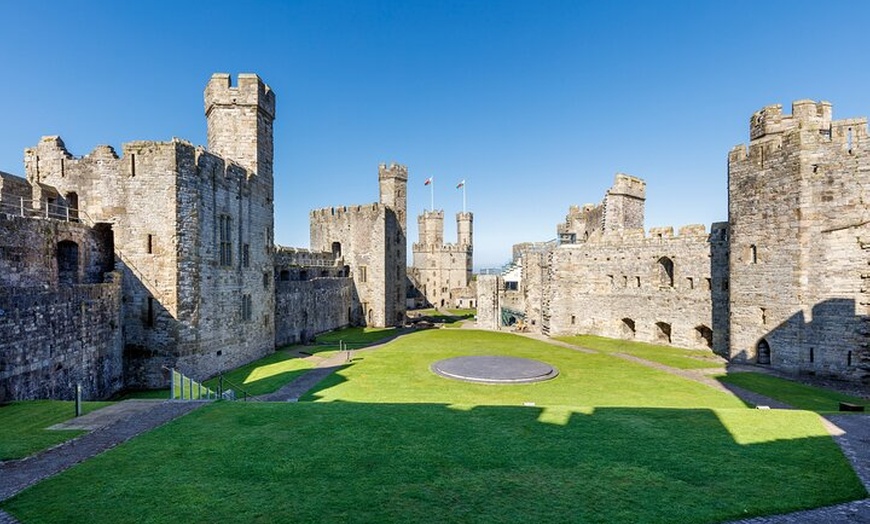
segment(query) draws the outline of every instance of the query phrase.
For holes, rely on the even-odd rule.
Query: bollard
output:
[[[76,383],[75,406],[75,416],[79,418],[82,414],[82,388],[80,383]]]

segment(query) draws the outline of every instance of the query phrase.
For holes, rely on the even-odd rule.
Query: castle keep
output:
[[[709,232],[701,225],[684,226],[676,235],[671,227],[643,231],[644,182],[620,173],[599,206],[571,207],[564,223],[557,226],[558,241],[550,244],[522,244],[515,247],[514,265],[501,276],[481,276],[478,280],[478,317],[482,325],[497,328],[520,316],[528,329],[550,335],[585,333],[694,348],[709,348],[730,360],[768,365],[795,373],[811,373],[870,383],[870,327],[868,285],[870,266],[870,170],[866,119],[832,120],[831,104],[804,100],[793,103],[791,115],[783,115],[781,106],[769,106],[751,116],[749,146],[738,146],[729,153],[729,222],[712,224]]]

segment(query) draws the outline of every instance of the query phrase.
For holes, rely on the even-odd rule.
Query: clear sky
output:
[[[100,143],[119,147],[124,141],[184,138],[198,145],[207,143],[201,93],[212,72],[257,72],[278,94],[275,133],[275,237],[280,244],[307,248],[309,209],[377,201],[377,164],[395,161],[409,166],[409,240],[417,239],[416,216],[430,205],[426,177],[435,177],[435,206],[445,210],[446,239],[455,240],[454,215],[463,204],[456,182],[467,180],[468,209],[475,213],[475,267],[493,267],[508,261],[512,243],[552,239],[570,204],[598,203],[618,171],[647,180],[646,227],[727,220],[727,153],[732,146],[748,141],[748,117],[762,106],[808,98],[833,102],[835,119],[870,115],[870,1],[633,1],[327,1],[240,2],[0,1],[0,170],[23,175],[23,148],[36,144],[42,135],[60,134],[73,155],[84,156]]]

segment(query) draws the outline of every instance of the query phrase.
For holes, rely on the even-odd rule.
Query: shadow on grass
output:
[[[439,404],[330,403],[220,403],[202,409],[38,485],[1,505],[22,521],[72,521],[133,522],[144,514],[153,520],[256,521],[264,515],[276,522],[342,521],[379,522],[711,522],[811,508],[864,497],[866,493],[840,451],[811,412],[782,411],[639,408],[536,408],[516,406],[451,407]]]

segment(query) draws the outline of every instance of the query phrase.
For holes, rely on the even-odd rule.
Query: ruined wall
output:
[[[14,290],[31,289],[46,290],[69,284],[92,284],[102,282],[104,273],[113,270],[114,263],[112,230],[107,224],[98,224],[94,229],[79,223],[16,217],[0,214],[0,294]],[[71,252],[65,252],[62,243],[74,246]],[[74,260],[65,261],[63,257],[67,255],[74,256]]]
[[[82,384],[85,399],[107,398],[123,386],[120,274],[113,272],[112,231],[105,223],[92,228],[80,223],[0,215],[0,401],[42,398],[73,398],[76,383]]]
[[[25,207],[30,207],[31,194],[31,190],[30,186],[25,179],[4,172],[0,172],[0,214],[14,214],[21,215],[25,212],[22,208],[22,200]]]
[[[278,247],[275,257],[276,292],[275,305],[275,345],[279,346],[310,341],[317,334],[350,325],[353,309],[353,281],[349,274],[349,269],[339,264],[342,260],[336,258],[336,254],[296,248]]]
[[[618,172],[614,178],[614,184],[607,191],[601,203],[597,205],[571,206],[564,222],[557,226],[557,233],[560,243],[569,244],[585,241],[590,238],[608,231],[618,231],[626,229],[642,229],[644,225],[645,195],[646,183],[641,179]]]
[[[84,398],[89,400],[106,398],[123,388],[123,345],[121,331],[121,290],[119,273],[113,276],[106,283],[69,286],[46,291],[28,289],[0,294],[0,402],[43,398],[74,399],[76,383],[82,384]]]
[[[606,234],[594,241],[572,245],[564,245],[553,250],[550,268],[549,334],[553,336],[578,333],[586,333],[694,348],[712,348],[722,352],[724,348],[714,348],[712,290],[724,284],[713,279],[713,265],[725,266],[726,260],[713,260],[710,241],[703,226],[686,226],[674,237],[672,228],[653,228],[646,237],[642,230],[628,230]]]
[[[729,219],[731,230],[730,290],[731,311],[730,354],[736,360],[766,363],[790,371],[826,374],[856,380],[870,381],[870,356],[868,352],[868,304],[866,279],[869,259],[867,224],[870,217],[870,150],[865,119],[832,120],[831,104],[801,100],[792,104],[792,115],[784,115],[780,105],[766,107],[751,116],[749,146],[738,146],[729,153]]]

